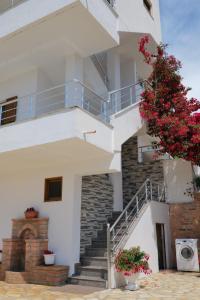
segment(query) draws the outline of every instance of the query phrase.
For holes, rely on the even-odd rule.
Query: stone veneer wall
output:
[[[124,206],[129,202],[140,187],[147,178],[151,176],[154,181],[158,182],[162,182],[164,179],[163,165],[162,161],[154,161],[150,162],[138,163],[138,156],[137,137],[132,137],[124,143],[122,147],[122,166],[123,188],[123,192]]]
[[[106,223],[107,219],[111,216],[113,208],[113,188],[108,175],[104,174],[102,175],[83,176],[82,181],[82,195],[81,218],[81,254],[84,254],[85,250],[87,246],[91,245],[92,238],[96,238],[98,230],[101,230]]]
[[[192,202],[175,204],[171,204],[170,207],[170,223],[171,227],[172,253],[172,259],[173,267],[176,267],[176,258],[175,239],[180,238],[193,238],[200,239],[200,193],[196,193],[194,196],[194,201]]]

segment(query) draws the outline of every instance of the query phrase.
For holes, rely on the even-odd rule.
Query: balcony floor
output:
[[[92,161],[99,165],[100,170],[105,172],[104,167],[108,171],[109,167],[109,163],[112,159],[113,155],[113,149],[112,140],[113,128],[96,119],[86,112],[78,108],[72,108],[60,113],[49,115],[36,119],[22,123],[5,126],[0,128],[0,138],[1,142],[0,149],[0,166],[1,164],[0,174],[14,170],[46,166],[50,164],[62,165],[63,164],[86,164],[90,165]],[[101,171],[96,170],[97,173]]]

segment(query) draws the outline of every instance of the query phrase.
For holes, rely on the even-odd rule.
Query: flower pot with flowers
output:
[[[44,253],[44,259],[45,265],[50,265],[48,266],[53,265],[55,264],[55,258],[56,254],[54,254],[54,252],[49,250],[45,250]]]
[[[151,274],[151,270],[148,263],[149,257],[146,253],[140,250],[140,247],[134,247],[129,249],[121,250],[119,252],[115,258],[114,264],[115,264],[116,271],[122,273],[124,276],[127,282],[126,289],[133,291],[138,289],[139,287],[137,283],[137,279],[138,279],[140,273],[143,273],[147,275]]]
[[[38,211],[36,211],[32,206],[31,208],[27,208],[25,212],[24,212],[26,220],[27,219],[31,219],[38,218],[38,213],[39,215]]]

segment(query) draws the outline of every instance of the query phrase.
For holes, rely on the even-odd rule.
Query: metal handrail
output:
[[[58,110],[71,107],[78,106],[106,122],[108,122],[107,109],[107,104],[106,97],[104,98],[89,87],[77,79],[74,79],[59,85],[37,92],[26,95],[27,96],[16,97],[16,99],[8,101],[10,99],[0,101],[0,125],[6,125],[9,123],[13,123],[30,119],[36,118],[44,114],[48,113],[52,113]],[[14,103],[18,103],[15,108],[8,106]],[[6,122],[6,119],[11,121]]]
[[[71,83],[76,83],[80,84],[80,85],[88,90],[103,101],[106,102],[106,99],[99,95],[93,90],[89,87],[79,80],[75,78],[73,79],[65,82],[65,83],[58,85],[52,87],[38,92],[27,94],[23,96],[22,96],[15,100],[9,101],[9,103],[18,102],[16,101],[22,98],[27,98],[32,97],[39,96],[43,94],[54,90],[60,88],[64,87]],[[6,104],[5,100],[0,100],[0,105],[5,103]]]
[[[144,90],[144,89],[147,83],[148,84],[146,80],[141,80],[136,83],[111,91],[108,94],[108,113],[110,116],[113,115],[126,108],[141,101],[141,94]]]
[[[126,86],[115,90],[113,90],[109,92],[109,96],[116,93],[124,90],[138,85],[139,84],[141,84],[141,82],[139,82],[129,85]]]
[[[111,288],[111,272],[112,258],[121,245],[124,240],[125,236],[127,236],[132,225],[138,217],[140,212],[146,203],[150,201],[155,200],[159,202],[165,202],[165,185],[154,181],[149,177],[140,187],[136,193],[131,200],[124,209],[113,225],[107,224],[107,253],[108,275],[108,287]],[[156,197],[153,196],[156,191]]]
[[[126,212],[132,204],[134,200],[135,200],[137,196],[146,184],[148,181],[149,183],[149,179],[145,180],[145,181],[136,193],[132,199],[125,208],[117,219],[114,223],[110,229],[110,232],[113,231],[113,230],[122,218]]]
[[[140,86],[144,85],[143,86],[146,84],[151,87],[150,82],[149,84],[148,80],[142,80],[140,81],[139,81],[133,84],[128,85],[124,87],[114,90],[113,90],[108,93],[109,95],[109,100],[111,96],[111,95],[116,93],[119,92],[120,92],[127,89],[140,85]]]

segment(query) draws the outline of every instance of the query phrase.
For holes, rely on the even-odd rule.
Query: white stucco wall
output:
[[[61,100],[53,96],[59,93],[61,94],[60,90],[53,91],[48,93],[37,96],[35,94],[49,88],[53,86],[51,81],[45,73],[39,68],[35,68],[27,72],[19,73],[13,77],[12,77],[5,81],[1,81],[0,84],[1,96],[0,101],[3,101],[11,97],[16,96],[18,97],[17,112],[17,122],[28,118],[33,117],[39,113],[45,113],[45,106],[47,111],[53,108],[49,105],[56,102]],[[62,107],[64,107],[64,89],[63,87],[62,102]],[[55,110],[61,107],[57,106],[54,105],[53,107]]]
[[[110,174],[110,179],[113,186],[113,210],[116,211],[122,211],[123,209],[123,187],[122,172],[120,172],[116,173]]]
[[[113,153],[113,131],[112,127],[101,122],[78,108],[73,108],[67,110],[67,109],[56,114],[51,114],[44,117],[0,128],[0,140],[5,141],[0,146],[0,153],[32,147],[39,145],[51,144],[52,143],[76,138],[86,142],[90,143],[99,148],[106,151],[111,154]],[[94,132],[90,134],[86,134],[89,132]]]
[[[34,207],[39,210],[40,216],[49,218],[49,248],[56,252],[56,263],[59,264],[70,265],[70,272],[73,272],[74,264],[79,261],[80,235],[80,206],[81,180],[80,176],[76,176],[74,170],[66,165],[61,167],[50,166],[47,168],[41,168],[33,170],[27,170],[23,172],[6,175],[0,177],[1,203],[2,208],[0,211],[0,249],[2,246],[2,238],[11,238],[11,218],[22,218],[24,217],[23,213],[27,207]],[[45,203],[44,200],[44,178],[55,177],[57,176],[63,176],[63,190],[62,201]]]
[[[167,191],[167,201],[170,203],[191,202],[194,198],[186,193],[186,191],[189,187],[190,191],[193,191],[192,180],[193,182],[193,173],[191,163],[180,159],[178,160],[167,160],[163,161],[164,165],[164,175]]]
[[[161,40],[160,12],[159,11],[159,0],[151,0],[152,6],[152,14],[151,16],[143,4],[143,0],[116,0],[116,8],[119,15],[119,30],[122,31],[138,32],[151,34],[158,44]]]
[[[107,94],[107,89],[101,77],[91,59],[89,57],[84,59],[84,73],[83,77],[84,81],[85,84],[99,95],[103,96],[104,98]],[[106,99],[107,101],[107,98]]]
[[[128,240],[125,246],[126,249],[135,246],[139,245],[141,248],[143,250],[150,255],[149,263],[151,268],[153,272],[159,272],[158,259],[157,241],[156,234],[156,226],[155,228],[156,223],[160,223],[164,224],[165,228],[166,250],[167,266],[170,267],[170,239],[169,216],[169,208],[167,204],[160,203],[156,202],[152,202],[148,207],[140,219],[137,225],[132,234]]]
[[[0,101],[4,101],[8,98],[15,96],[20,97],[36,92],[37,88],[37,71],[38,70],[34,69],[31,71],[27,71],[29,72],[22,73],[5,81],[0,82],[0,89],[1,93],[0,97]]]
[[[149,264],[150,267],[154,273],[159,271],[158,258],[157,240],[156,233],[156,223],[160,223],[164,224],[165,232],[166,255],[167,265],[168,269],[171,265],[170,256],[170,241],[169,208],[167,204],[165,204],[152,201],[147,207],[143,214],[140,216],[136,225],[129,237],[124,247],[126,249],[133,247],[140,246],[142,250],[150,255]],[[112,280],[114,281],[112,282],[113,286],[119,286],[123,284],[123,277],[119,274],[115,272],[113,267]]]
[[[114,128],[114,147],[115,151],[121,151],[121,145],[140,130],[142,128],[143,124],[142,118],[141,118],[139,110],[139,102],[128,107],[122,111],[112,116],[111,123]]]

